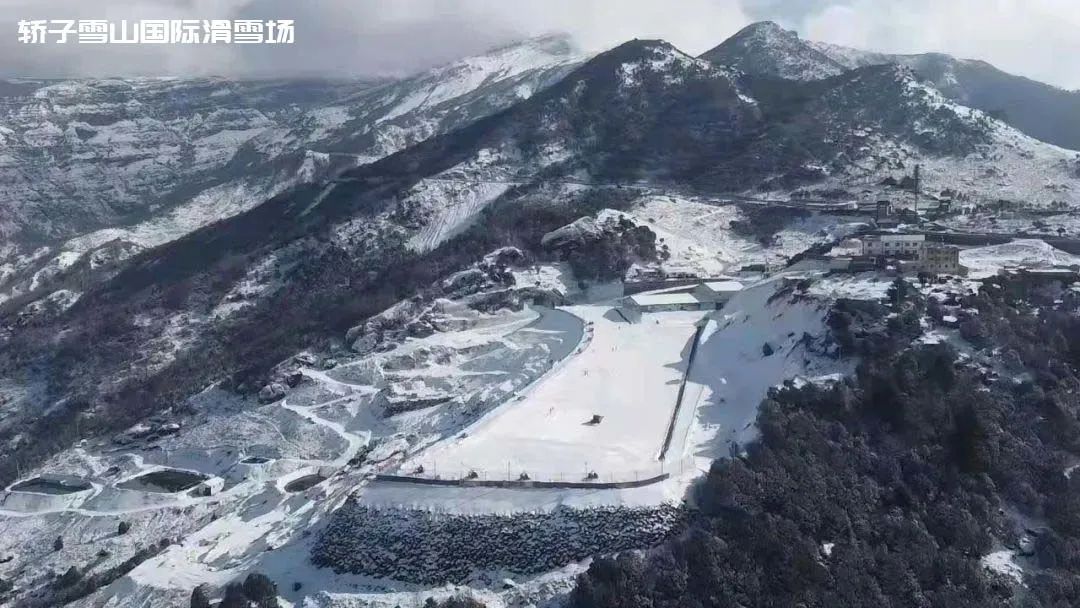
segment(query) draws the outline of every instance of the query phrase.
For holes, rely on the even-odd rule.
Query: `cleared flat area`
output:
[[[668,502],[678,502],[683,499],[688,481],[703,471],[687,469],[685,479],[672,479],[642,487],[626,489],[520,489],[432,486],[408,483],[377,482],[365,486],[360,493],[363,504],[374,507],[427,509],[453,513],[470,514],[535,512],[549,511],[564,506],[575,508],[588,508],[610,506],[642,507]]]
[[[588,471],[595,471],[601,481],[632,479],[658,473],[661,465],[657,461],[683,375],[696,324],[705,314],[700,312],[677,312],[646,314],[638,324],[628,324],[608,306],[577,306],[564,309],[587,322],[587,344],[580,353],[574,354],[531,387],[487,415],[461,435],[431,447],[401,469],[407,473],[421,463],[427,473],[437,472],[443,478],[459,477],[471,471],[486,479],[515,479],[524,471],[533,480],[581,480]],[[599,424],[588,424],[594,415],[603,417]]]

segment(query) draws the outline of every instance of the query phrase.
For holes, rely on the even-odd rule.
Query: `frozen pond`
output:
[[[326,477],[317,474],[313,474],[298,478],[290,482],[285,487],[286,492],[299,492],[304,491],[326,480]]]
[[[174,493],[189,489],[210,478],[200,473],[175,469],[165,469],[144,474],[118,484],[120,488],[139,491],[165,493]]]
[[[28,492],[55,495],[63,495],[75,493],[91,489],[92,485],[88,482],[74,477],[54,477],[50,478],[42,477],[38,477],[15,484],[11,487],[11,491]]]

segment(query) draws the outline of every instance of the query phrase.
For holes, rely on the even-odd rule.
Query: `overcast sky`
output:
[[[571,33],[587,50],[601,50],[632,38],[663,38],[692,54],[702,53],[753,20],[772,19],[812,39],[889,52],[939,51],[988,61],[1006,70],[1070,89],[1080,89],[1080,0],[0,0],[0,75],[38,77],[150,75],[186,76],[216,74],[236,77],[389,75],[415,71],[519,38],[559,31]],[[297,42],[290,46],[152,46],[22,45],[17,42],[17,21],[23,19],[239,18],[294,18]]]

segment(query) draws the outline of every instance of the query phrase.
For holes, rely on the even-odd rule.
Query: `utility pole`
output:
[[[914,210],[917,217],[919,213],[919,205],[921,182],[921,165],[916,164],[914,171]]]

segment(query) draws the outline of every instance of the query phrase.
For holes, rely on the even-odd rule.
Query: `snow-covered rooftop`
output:
[[[703,286],[714,292],[721,293],[728,293],[737,292],[743,290],[744,286],[741,282],[728,280],[723,281],[713,281],[703,283]]]
[[[635,304],[642,307],[649,306],[677,305],[690,304],[698,304],[702,301],[691,293],[654,293],[650,294],[639,294],[631,296],[630,300]]]

